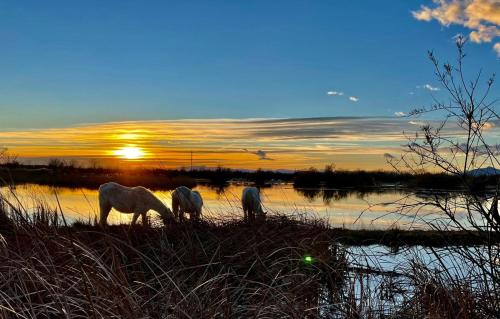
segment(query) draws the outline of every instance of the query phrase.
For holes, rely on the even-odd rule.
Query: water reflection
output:
[[[365,190],[343,189],[322,189],[298,188],[294,188],[298,193],[303,195],[310,203],[317,199],[321,197],[325,205],[331,205],[333,202],[342,200],[347,198],[350,196],[355,196],[360,199],[365,198],[368,193],[380,193],[375,190]]]
[[[418,218],[407,216],[396,213],[399,200],[404,197],[406,203],[418,202],[423,194],[412,194],[394,188],[390,189],[295,189],[291,184],[278,184],[260,188],[264,209],[272,214],[277,214],[310,216],[327,220],[332,226],[339,227],[353,228],[384,229],[397,227],[402,228],[426,228],[426,218],[436,218],[437,212],[428,207],[419,211]],[[66,217],[75,220],[93,220],[98,213],[97,190],[42,186],[38,185],[18,185],[13,195],[7,188],[1,188],[0,192],[7,198],[20,204],[28,210],[32,210],[41,203],[57,208],[56,194]],[[198,185],[195,189],[202,194],[204,201],[203,217],[220,219],[239,218],[243,216],[240,199],[244,184],[229,184],[217,186]],[[109,223],[126,223],[130,221],[131,216],[113,211],[109,217]],[[153,192],[169,207],[171,203],[171,190],[161,190]]]

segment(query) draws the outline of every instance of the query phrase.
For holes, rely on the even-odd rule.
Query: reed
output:
[[[357,267],[350,263],[348,247],[339,240],[347,234],[332,228],[324,221],[303,215],[289,216],[272,216],[264,222],[249,225],[239,220],[205,220],[199,223],[165,224],[159,219],[150,219],[147,226],[112,225],[103,230],[93,221],[80,221],[69,224],[59,207],[51,208],[40,201],[30,213],[11,196],[9,201],[0,199],[0,318],[238,318],[243,317],[282,318],[469,318],[494,316],[481,310],[481,293],[464,284],[449,283],[425,267],[411,269],[401,274]]]
[[[103,230],[91,223],[79,222],[68,226],[62,213],[56,210],[39,209],[34,215],[29,215],[19,207],[4,202],[0,215],[6,226],[2,228],[2,246],[0,257],[0,317],[36,318],[77,317],[161,318],[170,316],[175,318],[275,316],[300,317],[304,315],[319,316],[319,304],[338,295],[346,265],[342,249],[332,249],[326,234],[327,228],[279,218],[251,227],[238,222],[187,224],[175,224],[162,227],[130,227],[126,225],[115,225]]]

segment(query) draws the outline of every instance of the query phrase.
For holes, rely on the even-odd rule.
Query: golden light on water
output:
[[[128,147],[123,147],[119,149],[114,151],[114,155],[124,159],[133,160],[141,159],[145,158],[146,154],[144,150],[142,148],[133,146],[126,146]]]

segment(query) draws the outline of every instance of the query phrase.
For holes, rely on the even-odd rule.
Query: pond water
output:
[[[389,317],[397,310],[401,310],[404,306],[408,307],[409,301],[415,293],[418,285],[426,284],[431,278],[445,285],[459,282],[463,284],[467,284],[469,289],[481,291],[487,283],[482,276],[482,271],[470,260],[487,260],[487,248],[482,246],[432,248],[421,246],[404,246],[397,250],[393,250],[389,247],[380,245],[372,245],[370,246],[355,246],[347,247],[347,259],[351,271],[347,273],[348,290],[352,292],[358,306],[361,310],[364,302],[365,308],[376,309],[383,318],[384,314]],[[370,307],[366,307],[368,300]],[[362,315],[368,317],[368,313]]]
[[[422,199],[422,194],[409,193],[392,188],[367,191],[340,189],[321,190],[317,189],[294,189],[293,185],[287,184],[281,184],[260,189],[264,210],[271,214],[300,215],[305,217],[326,219],[332,226],[356,229],[387,229],[397,227],[403,229],[413,229],[426,228],[426,221],[440,216],[430,207],[425,207],[414,214],[409,210],[404,214],[398,213],[402,205],[410,205]],[[98,214],[98,201],[97,190],[60,187],[55,187],[27,184],[17,186],[13,191],[5,187],[0,189],[0,193],[13,204],[20,205],[27,211],[31,211],[41,203],[53,208],[60,206],[68,220],[93,220]],[[201,185],[194,188],[201,193],[204,201],[203,216],[207,218],[223,219],[230,218],[242,218],[243,214],[240,201],[243,185],[232,184],[222,189]],[[113,210],[108,219],[109,223],[128,223],[131,219],[131,214],[122,214]],[[166,190],[154,192],[167,206],[171,207],[171,191]]]

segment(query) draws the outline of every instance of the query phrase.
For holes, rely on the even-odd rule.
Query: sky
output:
[[[412,108],[431,104],[434,97],[447,97],[436,80],[426,50],[432,50],[443,60],[455,60],[454,36],[463,34],[469,37],[467,67],[472,72],[482,68],[485,73],[498,73],[500,52],[500,5],[496,0],[376,1],[152,1],[92,1],[12,1],[0,0],[0,147],[6,147],[25,161],[38,162],[53,157],[108,160],[136,152],[144,161],[172,167],[183,165],[187,153],[195,152],[196,165],[258,168],[299,168],[336,163],[342,168],[385,168],[383,154],[397,151],[404,140],[403,131],[413,127],[402,115]],[[289,125],[290,119],[295,119],[309,129],[331,127],[320,137],[297,133],[303,126],[294,126],[294,139],[283,135],[279,125]],[[272,121],[264,135],[253,134]]]

